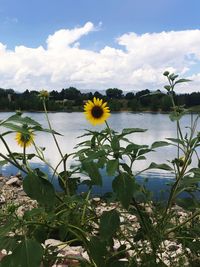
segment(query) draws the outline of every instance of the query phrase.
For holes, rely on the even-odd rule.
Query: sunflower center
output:
[[[103,109],[99,106],[94,106],[91,111],[92,116],[97,119],[101,117],[103,114]]]

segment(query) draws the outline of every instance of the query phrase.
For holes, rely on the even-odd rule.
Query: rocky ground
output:
[[[7,204],[14,203],[20,206],[17,210],[17,216],[23,216],[24,211],[32,208],[37,207],[37,202],[32,200],[27,196],[23,190],[22,185],[22,180],[20,176],[12,176],[7,178],[0,176],[0,205],[2,209]],[[81,246],[71,246],[67,245],[59,240],[51,239],[45,240],[44,246],[47,247],[53,246],[58,248],[59,254],[57,255],[64,259],[62,264],[53,265],[56,267],[64,267],[79,266],[78,261],[71,258],[80,258],[84,259],[89,260],[87,253]],[[121,214],[120,220],[123,224],[123,222],[128,222],[123,230],[127,233],[129,230],[127,226],[129,224],[132,229],[134,228],[136,233],[140,229],[140,225],[135,215],[129,214],[125,211],[124,212],[118,203],[110,203],[109,205],[104,202],[99,198],[93,198],[92,200],[94,205],[96,206],[96,214],[99,216],[105,211],[116,209],[120,210]],[[187,261],[187,257],[183,254],[183,250],[181,245],[174,241],[166,240],[161,244],[160,256],[159,256],[166,265],[167,266],[178,266],[177,262],[180,257],[183,257],[185,263],[186,264],[182,266],[189,266]],[[189,215],[189,214],[179,207],[175,206],[174,208],[180,221],[184,221]],[[140,240],[135,243],[138,249],[141,248],[148,254],[150,250],[149,242],[147,240],[142,242]],[[122,243],[126,245],[127,249],[130,245],[129,242],[122,240],[119,244],[119,241],[115,239],[114,248],[116,251]],[[128,257],[136,254],[136,251],[130,249],[127,255],[127,258],[124,259],[126,262]],[[152,207],[147,206],[146,209],[150,215],[152,211]],[[6,255],[6,251],[4,250],[0,252],[0,258]],[[170,264],[173,262],[173,265]],[[139,258],[138,261],[139,264]]]

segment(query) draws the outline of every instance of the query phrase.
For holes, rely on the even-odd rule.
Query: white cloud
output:
[[[31,48],[23,46],[16,46],[13,51],[8,50],[4,44],[0,43],[0,87],[5,88],[13,88],[17,90],[25,90],[26,88],[38,90],[45,88],[49,90],[65,88],[69,86],[76,86],[81,89],[106,89],[109,87],[117,87],[126,90],[139,90],[147,88],[154,89],[162,88],[165,83],[165,79],[162,75],[163,71],[168,70],[179,73],[185,77],[189,77],[196,81],[186,86],[181,86],[178,92],[200,90],[200,62],[200,30],[191,30],[154,33],[147,33],[139,35],[133,32],[124,34],[116,39],[120,48],[106,46],[99,51],[94,51],[81,48],[81,38],[89,34],[93,31],[98,30],[101,24],[96,27],[89,21],[84,26],[71,29],[60,29],[46,39],[47,47],[40,46],[37,48]]]
[[[87,34],[95,29],[93,24],[91,22],[87,22],[84,26],[80,28],[76,28],[71,30],[67,29],[63,29],[56,31],[53,35],[49,35],[49,36],[47,40],[47,46],[48,50],[53,49],[54,49],[57,51],[59,49],[64,49],[75,42],[75,41],[79,40],[82,36],[87,35]]]

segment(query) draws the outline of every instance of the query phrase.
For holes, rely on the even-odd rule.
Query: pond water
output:
[[[108,120],[109,126],[116,131],[120,131],[124,128],[138,128],[149,129],[143,133],[136,133],[129,136],[129,139],[135,143],[140,144],[145,144],[149,145],[156,141],[162,141],[168,138],[176,138],[176,123],[170,121],[168,114],[137,113],[121,112],[112,114]],[[49,113],[49,117],[53,127],[56,131],[62,134],[64,136],[58,136],[58,141],[63,152],[64,153],[68,153],[72,152],[76,144],[82,140],[76,138],[83,134],[86,129],[96,130],[97,131],[103,129],[104,125],[96,126],[95,127],[89,124],[85,118],[83,113],[78,112],[68,113]],[[171,146],[160,148],[155,152],[147,153],[147,160],[138,161],[134,166],[135,173],[145,168],[152,162],[161,163],[167,163],[167,160],[171,160],[176,157],[177,153],[176,148]],[[61,159],[54,143],[51,135],[46,133],[38,133],[35,140],[38,145],[42,147],[46,147],[45,152],[46,159],[52,166],[56,166]],[[143,176],[139,176],[137,180],[144,180],[144,177],[149,179],[148,186],[156,192],[164,187],[165,187],[166,181],[173,179],[173,175],[168,172],[162,172],[155,170],[155,172],[146,172]],[[42,124],[46,128],[47,124],[44,113],[24,113],[28,116]],[[10,165],[0,166],[0,172],[4,175],[16,174],[17,170]],[[14,139],[14,135],[9,135],[6,140],[13,151],[22,152],[20,146],[19,148]],[[100,193],[109,191],[111,186],[111,179],[104,177],[104,187],[96,190]],[[187,126],[190,126],[191,122],[191,115],[185,115],[181,121],[182,128],[187,132]],[[32,166],[36,167],[38,166],[49,173],[52,171],[46,167],[42,162],[34,161]],[[12,113],[2,112],[0,115],[0,120],[4,119],[13,114]],[[6,153],[6,150],[0,142],[0,148],[2,153]],[[27,149],[29,153],[33,152],[33,148],[31,147]],[[198,125],[198,131],[200,131],[200,127]]]

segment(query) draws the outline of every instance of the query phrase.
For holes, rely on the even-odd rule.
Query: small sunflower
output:
[[[32,131],[30,130],[27,131],[30,133],[24,134],[26,133],[17,132],[16,135],[15,140],[16,140],[18,145],[22,147],[26,147],[25,148],[33,144],[34,140],[34,135]]]
[[[84,106],[84,112],[86,116],[86,117],[90,122],[91,124],[95,125],[104,123],[110,115],[110,110],[108,106],[107,107],[107,102],[104,102],[103,104],[103,100],[95,97],[94,96],[93,101],[89,100],[87,102]]]

